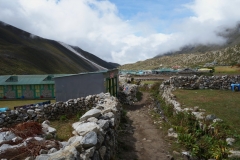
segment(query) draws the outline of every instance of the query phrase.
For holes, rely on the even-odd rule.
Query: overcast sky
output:
[[[133,63],[138,61],[147,59],[166,52],[177,50],[181,47],[188,44],[195,44],[224,43],[224,39],[215,35],[224,28],[233,27],[240,21],[240,13],[239,8],[240,4],[240,0],[0,0],[0,21],[7,23],[34,34],[44,38],[51,39],[79,47],[107,61],[115,62],[120,64]]]

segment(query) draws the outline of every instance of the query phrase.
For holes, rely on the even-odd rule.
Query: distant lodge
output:
[[[104,71],[96,72],[92,72],[76,74],[63,74],[41,75],[6,75],[0,76],[0,99],[42,99],[40,98],[47,99],[52,99],[56,98],[57,101],[65,101],[72,98],[77,98],[87,96],[91,94],[98,94],[102,92],[109,92],[112,96],[117,96],[118,88],[118,70],[117,69],[113,70]]]
[[[183,69],[179,69],[165,68],[161,68],[163,69],[147,70],[137,70],[139,71],[133,70],[120,70],[119,73],[121,75],[142,75],[159,74],[197,74],[205,72],[206,74],[206,72],[210,73],[214,70],[206,68],[194,69],[187,68]]]

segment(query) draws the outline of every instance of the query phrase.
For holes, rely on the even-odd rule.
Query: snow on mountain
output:
[[[62,42],[57,42],[66,48],[80,57],[86,60],[96,67],[100,70],[109,70],[106,68],[101,66],[90,60],[86,58],[80,53],[75,50],[70,46],[69,45]]]

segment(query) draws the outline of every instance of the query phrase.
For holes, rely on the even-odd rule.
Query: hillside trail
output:
[[[170,159],[168,151],[169,146],[167,142],[163,138],[164,136],[160,129],[154,124],[150,114],[149,115],[149,110],[148,106],[150,102],[150,97],[149,93],[143,92],[142,100],[138,102],[133,105],[128,105],[123,108],[127,111],[127,122],[125,125],[125,133],[120,133],[119,136],[120,154],[119,152],[118,158],[124,160],[168,160]]]

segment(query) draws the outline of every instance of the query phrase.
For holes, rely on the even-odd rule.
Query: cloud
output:
[[[144,11],[139,11],[126,19],[122,15],[115,4],[107,0],[36,0],[32,1],[26,0],[16,0],[12,1],[6,0],[0,0],[0,20],[7,23],[42,37],[59,41],[72,45],[77,46],[107,61],[117,62],[121,64],[130,63],[151,58],[160,53],[164,53],[170,51],[177,50],[184,45],[188,44],[205,43],[203,44],[214,43],[223,43],[224,40],[217,36],[216,32],[220,31],[222,27],[229,27],[234,26],[239,19],[240,15],[238,8],[240,5],[240,0],[210,0],[195,0],[190,3],[183,4],[175,6],[167,12],[161,4],[156,5],[148,3],[148,8]],[[138,0],[142,2],[137,5],[145,6],[144,0]],[[159,6],[161,11],[156,12]],[[168,18],[164,18],[165,14]],[[182,17],[177,16],[182,14]]]

